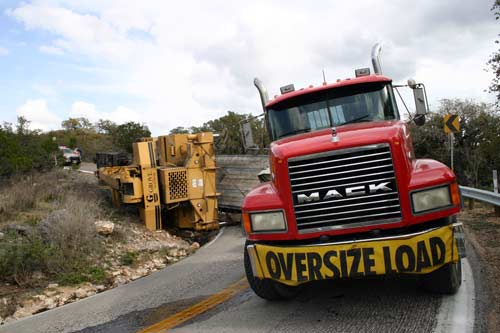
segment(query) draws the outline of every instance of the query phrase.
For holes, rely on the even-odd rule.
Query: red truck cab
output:
[[[260,93],[271,141],[270,150],[270,166],[271,180],[252,189],[245,198],[242,206],[243,222],[247,237],[245,248],[245,269],[249,283],[258,296],[271,300],[292,297],[297,293],[299,285],[316,280],[395,274],[419,274],[428,290],[444,293],[455,293],[461,284],[461,270],[460,257],[464,257],[462,229],[455,216],[461,210],[461,199],[455,175],[448,167],[434,160],[415,158],[407,123],[400,119],[391,79],[380,74],[378,56],[371,54],[376,74],[370,75],[368,69],[360,70],[358,77],[295,91],[292,86],[282,87],[282,94],[270,101],[260,81],[255,81]],[[421,87],[410,80],[410,88],[420,89],[415,95],[418,124],[423,124],[424,112],[417,111],[423,95]]]

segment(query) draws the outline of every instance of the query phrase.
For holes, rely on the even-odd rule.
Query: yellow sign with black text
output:
[[[459,260],[457,245],[454,238],[452,226],[446,226],[410,237],[386,240],[368,241],[352,243],[308,246],[283,247],[255,244],[255,273],[256,277],[273,279],[288,285],[296,285],[310,281],[327,279],[356,277],[400,273],[423,274],[431,272],[447,263]]]

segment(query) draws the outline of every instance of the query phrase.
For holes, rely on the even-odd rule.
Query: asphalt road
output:
[[[474,289],[469,265],[465,262],[466,272],[463,285],[458,295],[443,297],[422,292],[413,278],[394,279],[378,278],[367,280],[324,282],[307,286],[296,300],[285,302],[268,302],[260,299],[248,288],[210,310],[176,327],[173,331],[184,332],[329,332],[398,331],[414,332],[429,331],[471,331],[474,311]],[[149,276],[80,301],[27,318],[0,328],[0,332],[135,332],[156,323],[217,293],[244,277],[242,255],[244,240],[239,227],[225,228],[216,241],[203,247],[194,255]]]

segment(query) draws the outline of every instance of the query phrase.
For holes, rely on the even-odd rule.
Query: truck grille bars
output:
[[[288,162],[294,209],[299,233],[308,233],[326,230],[350,228],[401,221],[401,212],[396,180],[389,143],[372,145],[292,158]]]

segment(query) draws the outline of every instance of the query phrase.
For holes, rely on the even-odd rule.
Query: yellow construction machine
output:
[[[133,204],[139,206],[140,215],[147,228],[151,230],[161,229],[167,224],[184,229],[193,229],[199,231],[207,231],[219,228],[216,183],[216,164],[213,146],[213,135],[210,131],[194,134],[175,134],[153,138],[145,138],[138,142],[133,143],[133,162],[128,165],[115,165],[112,154],[100,153],[97,157],[98,170],[97,175],[101,182],[111,190],[113,206],[119,207],[124,204]]]

